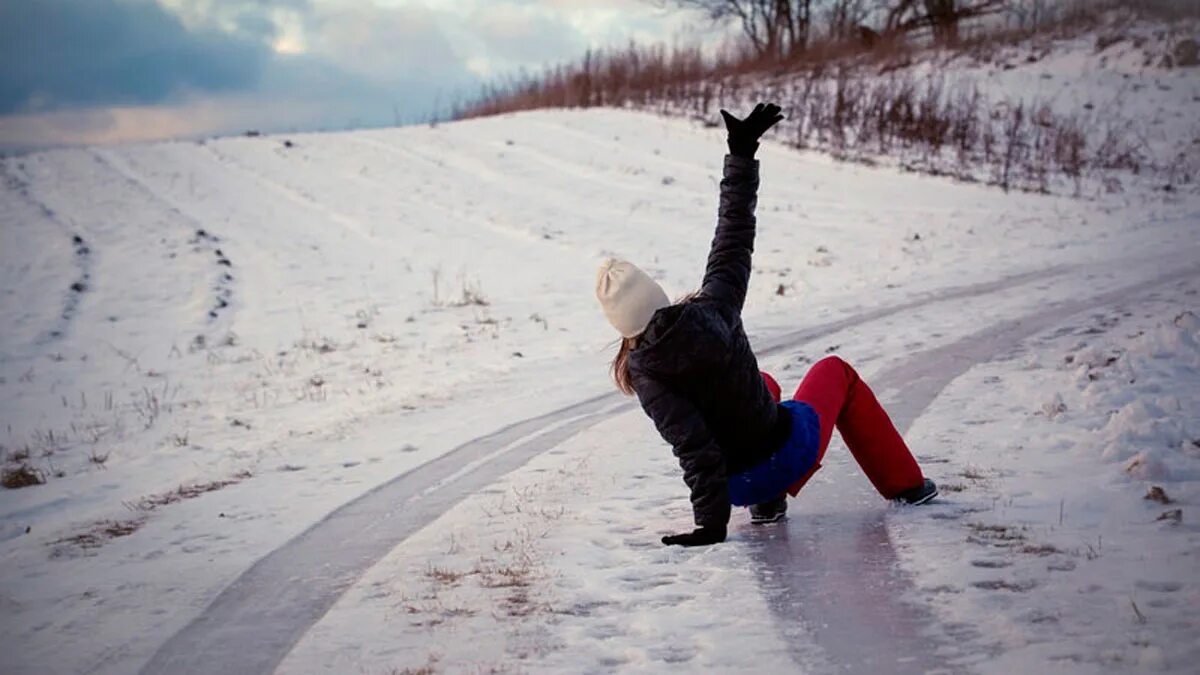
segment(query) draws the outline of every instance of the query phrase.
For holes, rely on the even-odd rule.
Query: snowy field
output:
[[[622,111],[539,112],[430,127],[54,151],[3,159],[0,369],[4,467],[27,467],[44,484],[0,491],[0,629],[3,673],[135,673],[250,567],[309,529],[335,543],[294,564],[309,570],[377,535],[371,527],[338,529],[335,509],[483,435],[606,393],[613,337],[592,297],[595,264],[607,254],[635,259],[678,295],[698,284],[714,221],[723,135],[687,122]],[[793,387],[809,362],[835,351],[875,377],[930,474],[947,488],[938,507],[893,510],[864,492],[862,476],[827,467],[794,503],[789,524],[754,530],[736,513],[730,543],[698,552],[662,548],[660,533],[689,526],[690,509],[672,457],[639,411],[603,398],[593,421],[441,507],[394,548],[354,561],[360,576],[290,574],[281,582],[329,597],[262,668],[281,672],[696,671],[844,671],[831,619],[790,617],[778,597],[809,581],[771,581],[780,538],[818,546],[847,511],[877,523],[871,542],[891,553],[898,591],[863,596],[920,610],[916,637],[944,671],[1028,668],[1073,672],[1140,667],[1187,671],[1200,631],[1199,538],[1193,510],[1200,496],[1200,305],[1200,200],[1194,192],[1127,191],[1085,199],[1015,193],[862,166],[771,146],[763,148],[759,232],[746,324],[764,351],[763,365]],[[988,344],[988,329],[1037,315],[1035,332],[955,362],[958,346]],[[450,473],[393,510],[415,514],[466,478]],[[959,373],[943,390],[894,376],[907,366]],[[854,560],[830,590],[853,591]],[[485,471],[507,445],[461,469]],[[1142,499],[1156,485],[1169,503]],[[927,663],[914,655],[890,671]]]

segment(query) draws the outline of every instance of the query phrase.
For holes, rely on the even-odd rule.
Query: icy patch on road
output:
[[[1104,312],[1064,318],[1062,328],[1027,341],[1025,350],[1003,361],[977,366],[950,386],[910,431],[909,442],[929,459],[924,468],[943,487],[941,503],[928,510],[899,511],[891,522],[905,568],[915,575],[921,593],[949,629],[962,624],[974,625],[995,657],[977,666],[986,672],[1008,672],[1051,665],[1069,672],[1149,670],[1188,671],[1200,656],[1195,637],[1200,631],[1200,580],[1196,575],[1200,539],[1195,510],[1200,500],[1200,323],[1196,316],[1200,278],[1193,278]]]
[[[787,672],[796,668],[762,596],[745,546],[730,545],[694,550],[662,547],[661,534],[691,525],[691,510],[681,493],[676,462],[661,446],[638,410],[587,430],[447,512],[376,565],[315,626],[280,665],[279,673],[404,671],[434,665],[439,672],[507,672],[607,672],[642,671],[733,672],[752,662],[764,672]],[[731,540],[741,540],[744,515],[736,514]],[[782,632],[794,636],[805,631],[799,621]]]

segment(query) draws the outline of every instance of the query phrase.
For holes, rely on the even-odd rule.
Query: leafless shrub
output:
[[[904,168],[971,181],[984,180],[1008,190],[1047,192],[1060,185],[1079,193],[1085,179],[1096,181],[1110,191],[1121,189],[1118,174],[1156,171],[1171,187],[1192,182],[1197,171],[1194,159],[1182,156],[1160,167],[1152,163],[1146,141],[1131,131],[1127,121],[1097,113],[1086,119],[1057,112],[1039,100],[989,103],[973,83],[947,85],[940,75],[915,76],[897,73],[931,47],[920,40],[884,35],[869,44],[843,31],[832,31],[827,37],[814,36],[802,51],[771,58],[745,45],[733,46],[709,57],[695,47],[629,46],[620,49],[590,50],[579,61],[559,65],[539,74],[498,81],[488,86],[476,100],[453,112],[460,119],[536,108],[559,107],[625,106],[697,118],[712,125],[717,107],[740,107],[753,100],[770,99],[784,103],[789,117],[778,136],[799,148],[823,149],[842,159],[869,163],[879,153],[896,157]],[[1065,36],[1097,25],[1103,13],[1122,8],[1119,2],[1067,3],[1052,12],[1037,0],[1005,4],[1006,22],[958,35],[958,48],[965,53],[982,52],[1038,34]],[[434,270],[434,303],[441,305],[440,271]],[[482,299],[465,293],[455,306]]]
[[[168,382],[164,380],[162,386],[157,388],[143,387],[141,391],[133,395],[131,406],[133,410],[141,420],[145,430],[152,428],[162,413],[170,412],[172,408],[172,402],[178,392],[178,388],[172,389]]]
[[[40,471],[35,469],[27,463],[21,463],[15,466],[5,467],[0,473],[0,484],[9,489],[16,489],[45,483],[45,475]]]
[[[1005,146],[998,184],[1007,192],[1011,185],[1013,168],[1024,152],[1025,126],[1025,113],[1023,104],[1019,104],[1010,109],[1010,113],[1005,116],[1003,123],[1003,139]]]
[[[483,294],[481,284],[476,280],[470,280],[464,275],[460,277],[460,297],[448,304],[454,307],[479,306],[489,306],[490,303]]]

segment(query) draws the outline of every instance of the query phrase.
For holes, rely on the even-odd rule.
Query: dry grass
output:
[[[456,571],[434,565],[431,563],[426,572],[427,578],[439,584],[455,585],[468,575],[474,573],[474,571]]]
[[[207,482],[187,484],[170,491],[144,497],[133,503],[130,508],[140,511],[152,511],[163,506],[198,497],[204,494],[222,489],[231,485],[239,483],[253,475],[248,471],[242,471],[227,479]]]
[[[131,535],[145,523],[145,518],[136,518],[129,520],[108,520],[95,522],[85,531],[50,542],[55,549],[52,555],[58,557],[66,554],[72,549],[85,550],[83,551],[98,549],[110,540]]]
[[[1052,555],[1063,552],[1054,546],[1047,544],[1032,544],[1030,545],[1025,545],[1020,548],[1020,552],[1029,555],[1039,556],[1039,557]]]
[[[16,489],[45,483],[44,473],[35,469],[24,461],[14,466],[4,467],[0,475],[0,484],[9,489]]]
[[[131,535],[146,523],[147,516],[142,515],[128,520],[105,520],[94,523],[79,533],[53,541],[51,545],[56,547],[53,554],[57,557],[65,554],[72,549],[90,550],[99,548],[112,539]],[[168,492],[148,496],[126,506],[132,510],[144,513],[153,511],[161,507],[205,494],[240,482],[252,476],[249,471],[243,471],[225,480],[183,485]]]
[[[973,522],[966,525],[973,533],[967,536],[967,542],[986,546],[1003,547],[1020,546],[1027,538],[1024,532],[1025,528],[1021,527],[1004,525],[995,525]]]
[[[430,653],[425,664],[417,667],[408,667],[400,669],[394,668],[388,671],[388,675],[433,675],[437,672],[436,665],[440,659],[438,655]]]

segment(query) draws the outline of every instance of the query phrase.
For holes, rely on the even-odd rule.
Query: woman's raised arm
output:
[[[783,118],[777,105],[760,103],[746,119],[740,120],[724,110],[721,111],[728,133],[729,155],[725,158],[717,225],[700,291],[702,295],[727,305],[740,312],[744,303],[749,282],[756,223],[754,212],[757,200],[758,178],[758,164],[754,157],[760,136]]]

